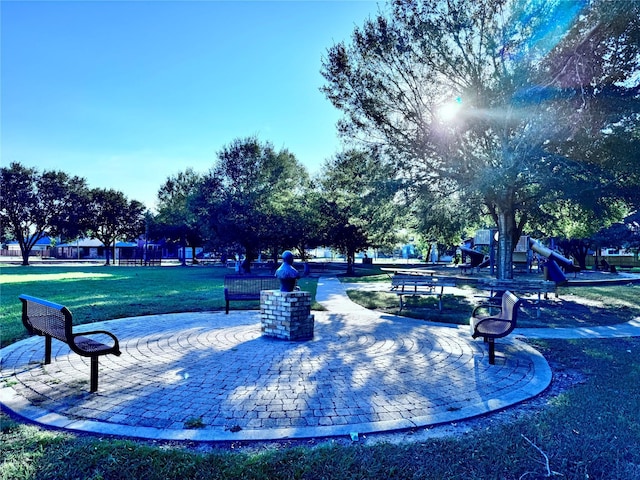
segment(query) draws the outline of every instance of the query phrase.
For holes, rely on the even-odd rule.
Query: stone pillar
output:
[[[305,291],[284,292],[276,290],[262,290],[261,295],[261,330],[263,335],[288,340],[307,340],[313,338],[314,326],[314,316],[310,314],[311,294]]]

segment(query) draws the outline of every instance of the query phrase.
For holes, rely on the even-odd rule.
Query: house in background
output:
[[[159,264],[162,257],[162,251],[156,244],[146,244],[141,240],[138,242],[130,242],[118,241],[115,245],[115,256],[111,255],[111,261],[126,264]],[[103,243],[96,239],[78,239],[73,241],[56,246],[54,254],[55,258],[72,260],[104,259],[106,249]]]
[[[59,259],[100,259],[105,258],[105,248],[103,243],[96,239],[88,239],[78,239],[65,243],[56,246],[54,256]],[[136,250],[138,244],[134,242],[116,242],[116,251],[115,258],[129,258],[133,256],[132,252]]]
[[[104,247],[103,243],[96,239],[77,239],[67,243],[58,244],[55,248],[54,256],[59,259],[94,259],[105,258]]]
[[[44,258],[52,256],[54,249],[53,245],[56,243],[56,238],[46,236],[38,240],[31,250],[30,256],[38,256]],[[6,256],[22,256],[19,244],[17,241],[12,241],[7,243]]]
[[[42,237],[30,251],[30,256],[66,260],[99,260],[106,259],[104,245],[101,241],[91,238],[82,238],[62,243],[54,237]],[[177,259],[179,247],[164,241],[156,242],[149,242],[141,238],[134,242],[117,241],[115,247],[115,254],[110,255],[111,261],[124,265],[161,265],[162,259]],[[2,245],[0,249],[0,257],[22,257],[20,247],[17,241],[11,241]],[[192,250],[188,249],[188,257]],[[200,247],[197,251],[201,251]]]

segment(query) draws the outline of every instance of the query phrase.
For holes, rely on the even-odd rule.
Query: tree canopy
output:
[[[90,191],[88,204],[86,206],[86,217],[84,221],[84,229],[91,236],[101,241],[105,246],[106,265],[110,265],[110,255],[117,239],[126,240],[136,239],[144,232],[145,208],[141,202],[127,199],[123,193],[112,189],[105,189],[97,188]]]
[[[384,12],[354,30],[350,43],[340,42],[329,49],[321,70],[326,80],[323,90],[331,102],[346,114],[338,127],[343,136],[381,148],[398,165],[407,184],[433,200],[432,205],[448,198],[483,209],[464,209],[465,214],[489,214],[499,230],[498,277],[510,279],[513,247],[531,217],[544,208],[553,209],[560,200],[569,200],[590,209],[603,218],[611,214],[611,207],[621,201],[630,207],[639,204],[640,168],[631,150],[621,150],[617,145],[637,146],[640,105],[640,5],[636,2],[610,2],[595,0],[589,2],[498,0],[394,0]]]
[[[3,226],[3,234],[9,235],[19,243],[23,265],[29,265],[29,254],[33,246],[46,235],[55,236],[60,235],[75,236],[79,231],[87,191],[86,180],[72,176],[60,171],[45,171],[41,173],[36,169],[25,167],[18,163],[11,163],[9,167],[2,167],[0,182],[0,222]]]
[[[346,255],[348,275],[352,273],[356,253],[371,247],[378,247],[390,244],[395,234],[396,220],[403,215],[394,207],[393,200],[397,190],[397,184],[393,179],[395,175],[390,165],[374,155],[363,151],[351,150],[336,155],[326,162],[319,181],[322,199],[320,206],[323,221],[324,245],[331,246]]]
[[[256,137],[235,139],[218,153],[218,159],[211,171],[205,176],[194,204],[202,220],[209,228],[210,234],[226,245],[240,245],[250,262],[261,249],[270,249],[276,257],[280,248],[296,247],[295,224],[288,219],[309,181],[308,173],[292,153],[285,149],[278,151],[269,143],[260,142]]]
[[[179,242],[184,250],[188,245],[192,250],[192,262],[196,261],[196,247],[201,246],[205,236],[204,230],[196,214],[195,209],[191,204],[202,180],[202,176],[189,167],[184,171],[168,178],[158,191],[158,211],[154,219],[154,234],[169,240]],[[182,255],[183,266],[186,262],[186,255]]]

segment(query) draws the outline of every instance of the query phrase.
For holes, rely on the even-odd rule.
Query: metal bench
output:
[[[484,341],[489,343],[489,364],[495,364],[495,339],[504,337],[510,334],[516,326],[518,311],[522,300],[508,290],[502,296],[500,306],[493,303],[484,303],[475,307],[471,314],[470,323],[473,338],[483,337]],[[482,316],[477,312],[486,309],[499,309],[498,315],[490,315]]]
[[[280,282],[275,276],[245,275],[225,275],[224,282],[225,314],[229,314],[229,301],[247,301],[260,300],[260,292],[263,290],[274,290],[280,288]]]
[[[391,292],[399,296],[400,308],[400,312],[404,307],[403,297],[408,296],[414,297],[432,295],[437,297],[439,310],[442,311],[442,298],[444,291],[444,287],[453,287],[457,286],[454,282],[434,276],[415,275],[407,274],[395,274],[391,280]]]
[[[91,357],[90,391],[95,392],[98,388],[98,357],[109,354],[120,355],[118,339],[112,334],[106,331],[73,332],[72,314],[65,306],[45,300],[27,295],[19,295],[22,305],[22,322],[30,334],[37,334],[45,337],[45,364],[51,364],[52,337],[65,343],[77,354],[84,357]],[[112,344],[108,345],[88,336],[97,335],[105,339],[109,339]]]

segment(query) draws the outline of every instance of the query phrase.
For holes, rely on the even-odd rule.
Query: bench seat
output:
[[[495,339],[504,337],[508,335],[515,329],[517,321],[518,311],[522,301],[510,291],[506,291],[501,298],[501,302],[499,305],[493,302],[481,304],[475,307],[471,314],[470,323],[472,338],[482,337],[489,345],[489,364],[495,364]],[[499,309],[498,315],[480,315],[479,312],[486,309],[492,310]]]
[[[464,273],[467,273],[467,271],[471,271],[469,272],[473,273],[474,268],[471,264],[467,263],[462,263],[464,264],[458,264],[457,267],[459,269]]]

